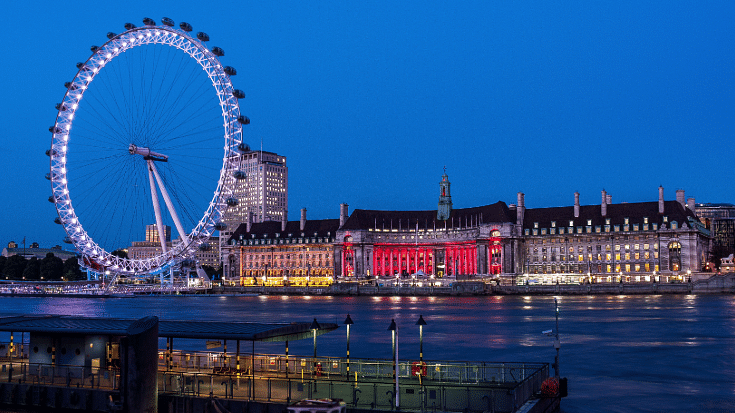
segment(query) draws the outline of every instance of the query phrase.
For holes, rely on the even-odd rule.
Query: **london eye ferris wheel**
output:
[[[51,127],[50,172],[46,177],[51,181],[52,191],[49,201],[55,204],[59,216],[54,220],[63,226],[67,235],[66,241],[72,243],[83,257],[83,264],[88,270],[131,276],[158,274],[192,257],[196,251],[209,248],[209,236],[226,228],[223,220],[226,209],[238,204],[233,195],[234,180],[245,178],[232,159],[247,147],[242,140],[242,127],[251,121],[240,113],[239,102],[246,95],[233,87],[231,79],[237,72],[233,67],[221,65],[224,49],[217,47],[207,48],[209,36],[201,31],[193,35],[191,24],[181,22],[178,29],[170,18],[163,18],[161,26],[147,17],[141,27],[128,23],[122,34],[108,33],[104,45],[91,47],[92,54],[86,61],[78,63],[75,78],[65,84],[66,92],[57,107],[56,121]],[[112,253],[144,239],[147,225],[155,225],[160,245],[145,256],[124,258]],[[166,242],[167,227],[175,229],[170,244]]]

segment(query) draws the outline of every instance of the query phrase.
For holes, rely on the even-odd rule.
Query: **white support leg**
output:
[[[158,195],[155,185],[153,175],[153,171],[155,170],[155,166],[151,160],[148,160],[149,178],[150,185],[152,198],[155,214],[157,228],[163,254],[166,254],[167,250],[167,246],[165,240],[165,233],[163,224],[162,217]]]
[[[189,242],[188,237],[183,227],[175,210],[172,202],[159,174],[152,161],[149,160],[150,170],[152,170],[162,194],[165,202],[169,211],[173,219],[178,232],[185,246],[188,246]]]

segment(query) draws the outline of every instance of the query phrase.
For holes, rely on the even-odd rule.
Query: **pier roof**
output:
[[[192,339],[223,339],[272,342],[277,341],[290,341],[309,338],[313,337],[314,332],[311,328],[312,322],[276,323],[230,322],[210,321],[179,320],[159,320],[159,337],[187,338]],[[0,331],[100,335],[127,335],[127,330],[136,320],[128,319],[102,318],[50,315],[40,316],[34,315],[0,317]],[[321,328],[316,331],[317,335],[321,335],[340,327],[333,323],[319,323]]]

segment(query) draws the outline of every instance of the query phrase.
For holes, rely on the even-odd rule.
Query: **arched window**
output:
[[[676,241],[672,241],[668,246],[669,254],[669,267],[671,271],[679,271],[681,267],[681,246],[680,242]]]
[[[500,235],[500,231],[494,228],[490,233],[488,257],[489,262],[489,266],[488,266],[490,274],[500,274],[502,271],[502,248]]]

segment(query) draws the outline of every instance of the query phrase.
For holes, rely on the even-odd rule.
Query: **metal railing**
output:
[[[39,363],[29,363],[27,359],[17,359],[13,360],[0,361],[0,382],[11,382],[58,386],[91,388],[113,390],[119,390],[120,382],[120,372],[116,369],[106,369],[90,367],[67,365],[55,365]]]
[[[159,392],[174,395],[194,397],[213,397],[270,402],[288,403],[305,398],[341,398],[351,407],[367,409],[394,409],[395,391],[392,361],[372,359],[350,359],[348,376],[346,359],[326,357],[287,357],[280,355],[240,355],[240,371],[236,367],[236,356],[175,352],[167,371],[165,363],[159,364],[158,382]],[[487,363],[426,361],[424,366],[415,361],[400,361],[397,367],[401,402],[400,407],[405,410],[419,410],[512,412],[540,390],[541,384],[549,375],[549,365],[544,363]]]

